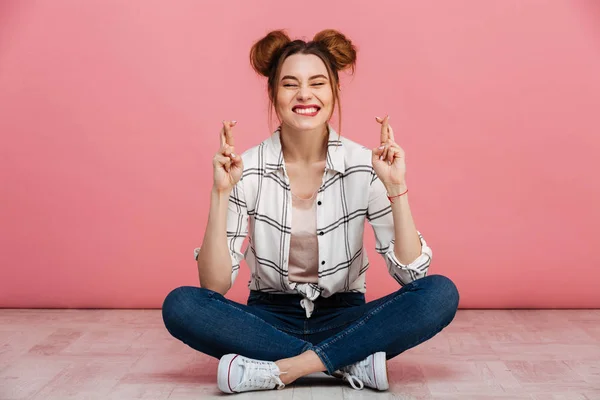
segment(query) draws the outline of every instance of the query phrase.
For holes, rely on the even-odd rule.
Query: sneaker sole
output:
[[[230,389],[229,379],[230,369],[233,362],[235,358],[239,356],[238,354],[227,354],[220,358],[218,368],[217,379],[218,387],[222,392],[229,393],[235,393]]]
[[[373,355],[373,366],[375,379],[377,383],[377,390],[386,390],[389,388],[389,384],[387,375],[386,356],[386,352],[378,352]]]

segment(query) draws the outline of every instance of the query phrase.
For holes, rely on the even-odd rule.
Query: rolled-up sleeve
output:
[[[231,284],[233,284],[238,274],[241,262],[244,258],[244,253],[242,250],[243,243],[248,234],[248,216],[244,193],[242,179],[234,187],[230,195],[228,203],[227,223],[227,237],[228,249],[231,257],[232,269]],[[201,247],[194,248],[194,258],[197,260]]]
[[[373,171],[369,193],[369,197],[367,213],[367,219],[373,229],[376,241],[376,251],[383,256],[389,273],[399,284],[403,286],[415,280],[426,276],[432,259],[432,251],[424,239],[422,234],[417,230],[422,248],[421,253],[414,261],[406,265],[399,262],[394,252],[395,234],[393,217],[391,204],[387,197],[386,190],[384,185]]]

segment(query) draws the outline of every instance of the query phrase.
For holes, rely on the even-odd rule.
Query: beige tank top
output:
[[[311,199],[300,199],[292,194],[292,218],[291,237],[288,270],[288,278],[290,282],[314,283],[318,283],[318,246],[316,230],[316,192]]]

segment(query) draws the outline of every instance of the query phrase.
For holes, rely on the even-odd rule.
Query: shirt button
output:
[[[322,262],[321,260],[321,264],[324,265],[325,263],[324,259]]]
[[[318,201],[317,204],[320,205],[323,203],[320,201]]]
[[[318,235],[323,236],[324,234],[324,232],[322,231],[318,233],[320,234]]]

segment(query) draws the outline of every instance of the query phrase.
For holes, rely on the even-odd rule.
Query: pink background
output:
[[[406,150],[411,206],[416,222],[435,253],[430,272],[450,276],[461,290],[461,308],[564,307],[600,307],[600,263],[598,231],[600,222],[600,7],[596,1],[345,1],[342,7],[321,1],[317,9],[280,1],[224,2],[176,1],[2,1],[0,5],[0,247],[0,307],[160,307],[165,294],[179,285],[199,285],[193,250],[202,241],[212,180],[211,156],[217,151],[221,119],[235,119],[238,153],[258,143],[269,135],[265,80],[255,75],[248,62],[249,47],[270,29],[286,28],[293,37],[309,39],[322,28],[336,28],[347,34],[359,48],[356,77],[342,79],[343,135],[370,147],[377,145],[379,132],[374,117],[390,113],[397,141]],[[388,276],[369,227],[365,239],[372,264],[368,274],[368,300],[396,290],[398,284]],[[248,270],[246,264],[228,297],[243,302],[247,293]]]

